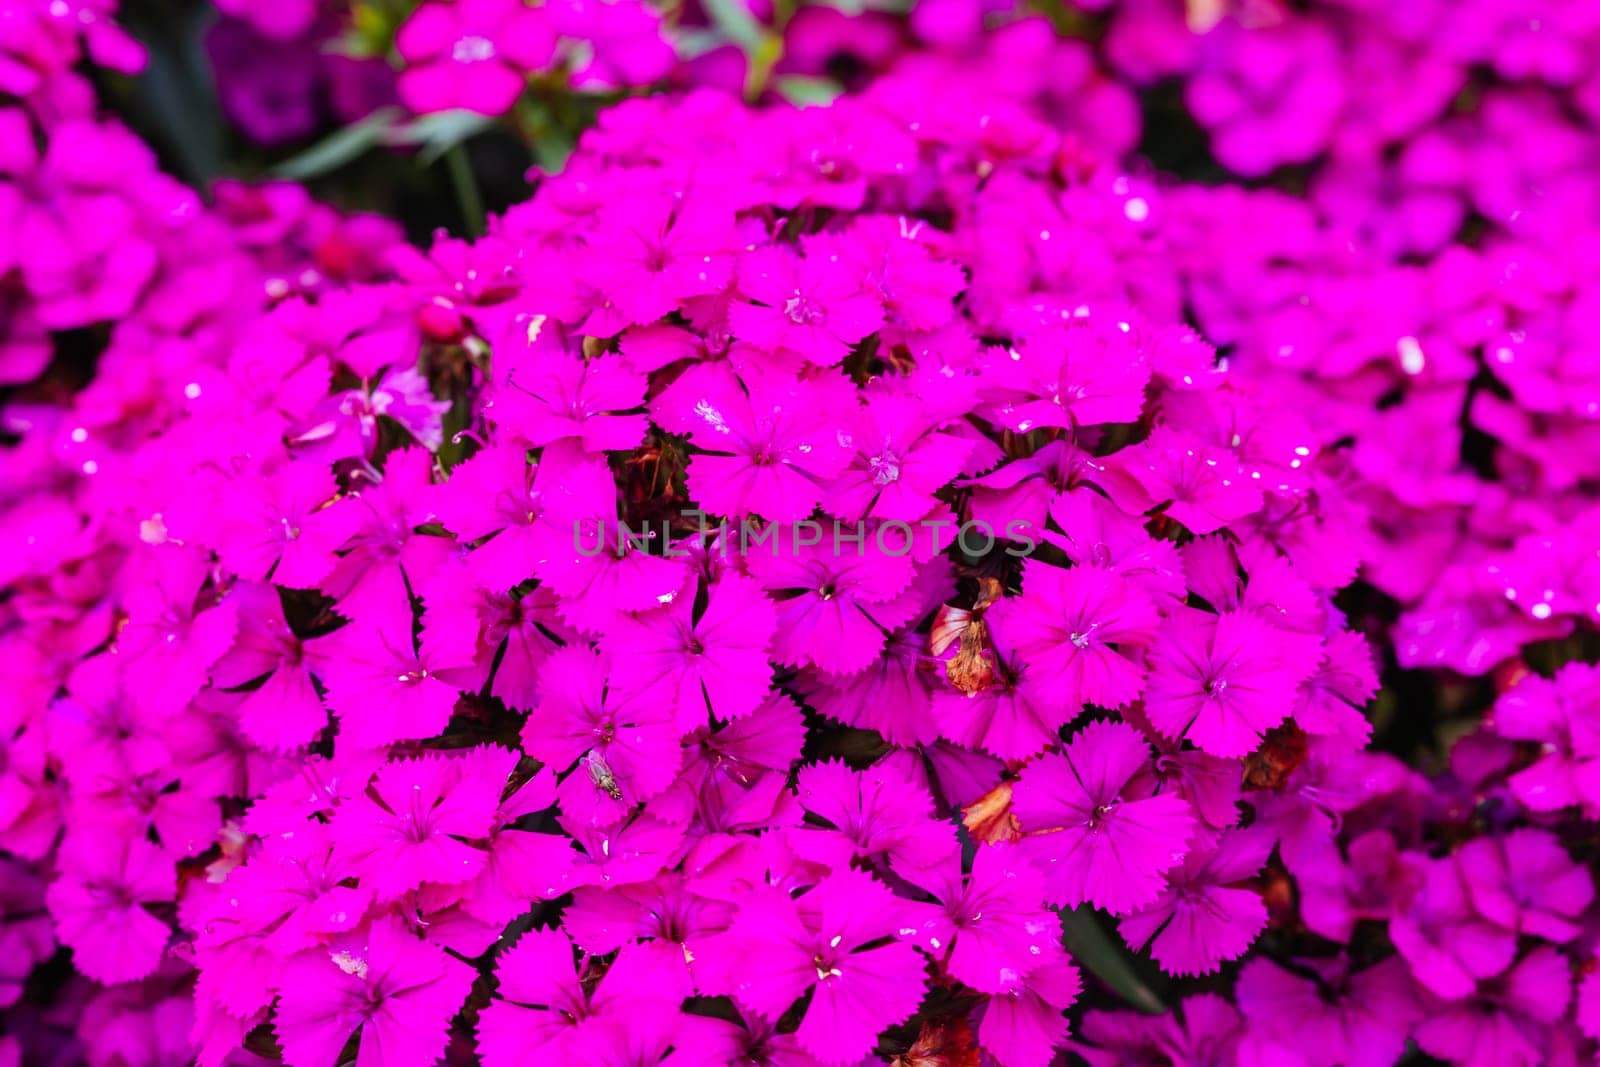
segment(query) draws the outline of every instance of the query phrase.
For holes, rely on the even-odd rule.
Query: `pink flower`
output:
[[[1390,1067],[1402,1057],[1411,1028],[1422,1015],[1422,1005],[1402,963],[1393,957],[1360,971],[1353,971],[1347,957],[1297,960],[1295,973],[1262,956],[1251,960],[1240,970],[1236,991],[1239,1008],[1250,1023],[1287,1045],[1301,1050],[1308,1067]]]
[[[823,1064],[854,1064],[871,1050],[878,1032],[911,1016],[921,1000],[926,983],[923,957],[909,945],[893,940],[872,948],[873,943],[893,936],[903,922],[901,905],[882,884],[858,871],[846,869],[836,872],[796,899],[782,889],[769,886],[742,899],[737,917],[717,947],[723,975],[736,1002],[771,1021],[782,1016],[803,993],[813,994],[795,1036],[802,1049]]]
[[[587,634],[600,634],[627,612],[644,612],[673,601],[690,579],[690,570],[680,559],[649,553],[649,546],[668,536],[658,528],[634,529],[620,519],[616,490],[606,467],[585,457],[572,459],[569,453],[554,455],[547,448],[542,466],[552,468],[544,495],[543,527],[553,538],[539,537],[540,554],[533,561],[534,574],[557,596],[562,618]]]
[[[973,656],[980,657],[979,678],[957,681],[951,675],[952,659],[940,663],[946,687],[935,693],[933,714],[941,735],[955,742],[981,749],[1007,760],[1025,759],[1057,739],[1064,712],[1052,699],[1049,688],[1032,684],[1034,665],[1020,657],[1007,657],[993,649],[987,649],[978,635],[963,637],[962,642],[973,642]]]
[[[1536,829],[1516,829],[1502,838],[1480,838],[1464,844],[1456,856],[1473,903],[1480,914],[1508,929],[1557,943],[1568,942],[1580,934],[1578,921],[1595,898],[1594,884],[1589,871],[1572,860],[1555,835]]]
[[[912,584],[917,570],[909,555],[893,555],[871,550],[860,555],[821,544],[792,548],[799,535],[788,527],[769,528],[774,548],[753,547],[744,561],[752,576],[774,598],[778,622],[771,659],[786,666],[812,665],[830,674],[847,675],[863,671],[877,659],[885,645],[885,632],[909,621],[921,605]]]
[[[920,885],[957,853],[957,843],[949,825],[933,817],[931,798],[924,787],[907,779],[903,767],[884,763],[856,772],[840,761],[830,761],[803,767],[797,777],[796,789],[800,803],[824,829],[811,829],[795,834],[789,841],[798,854],[840,870],[854,861],[882,860],[899,876]]]
[[[1079,485],[1087,478],[1092,457],[1066,440],[1050,441],[1031,455],[1004,463],[989,473],[971,480],[971,519],[975,522],[986,522],[997,535],[1005,534],[1011,541],[1026,536],[1037,540],[1044,527],[1050,506],[1062,494]]]
[[[1581,980],[1577,997],[1576,1021],[1580,1030],[1592,1038],[1600,1036],[1600,981],[1599,972],[1592,972]]]
[[[435,662],[463,665],[440,669],[439,679],[469,692],[490,686],[489,692],[512,707],[525,710],[534,706],[537,673],[546,658],[563,644],[579,640],[579,632],[559,618],[557,597],[543,586],[522,597],[475,583],[472,564],[462,558],[438,569],[418,591],[426,607],[419,648],[423,657]]]
[[[245,863],[229,872],[212,895],[199,903],[206,921],[197,945],[202,949],[230,945],[244,938],[260,938],[262,946],[275,957],[285,958],[322,944],[361,925],[374,895],[371,888],[345,884],[355,879],[357,871],[339,843],[340,834],[325,823],[307,822],[296,830],[271,836],[251,851]],[[228,1000],[229,1009],[240,1016],[248,1013],[250,1005],[238,1001],[236,981],[253,986],[245,974],[231,974],[225,965],[213,971],[201,956],[201,982],[207,991]],[[254,988],[246,995],[261,996]]]
[[[392,900],[427,883],[457,883],[471,880],[482,870],[487,858],[484,850],[471,843],[489,835],[507,768],[502,764],[498,780],[487,762],[469,757],[430,756],[393,762],[379,770],[367,792],[340,810],[334,829],[360,875],[362,886],[373,891],[380,901]],[[505,749],[490,749],[495,754],[506,757]]]
[[[1271,836],[1249,830],[1224,830],[1216,845],[1191,848],[1182,865],[1167,875],[1168,886],[1154,902],[1123,919],[1118,928],[1125,941],[1138,952],[1149,946],[1154,958],[1168,974],[1187,976],[1215,973],[1224,961],[1240,957],[1266,926],[1268,912],[1259,893],[1230,884],[1254,877],[1265,864],[1272,845]]]
[[[682,754],[678,742],[677,707],[646,695],[628,699],[611,689],[609,660],[590,648],[576,644],[550,655],[540,674],[538,707],[522,727],[523,749],[536,758],[562,771],[584,757],[598,757],[613,775],[618,796],[610,798],[622,808],[631,807],[659,793],[671,783],[678,770]],[[580,766],[571,779],[589,796],[605,788],[588,781],[586,770]]]
[[[504,434],[531,447],[541,447],[565,440],[575,440],[588,453],[631,448],[640,444],[647,430],[647,420],[640,414],[616,414],[642,406],[647,382],[621,358],[605,357],[587,360],[566,351],[551,351],[529,345],[530,351],[508,350],[495,364],[496,381],[485,404],[486,414]],[[530,336],[542,329],[554,330],[555,326],[536,322],[527,328]]]
[[[710,195],[691,190],[680,195],[675,189],[671,194],[633,196],[610,217],[602,221],[587,241],[584,274],[628,325],[647,325],[680,308],[689,299],[718,294],[732,282],[735,255],[742,245],[731,209]],[[607,9],[624,6],[612,3],[598,6]]]
[[[931,227],[885,216],[868,216],[857,219],[846,233],[825,232],[810,239],[806,246],[809,255],[838,255],[841,267],[857,275],[865,291],[879,298],[889,330],[896,332],[933,332],[953,320],[956,302],[967,282],[962,269],[948,258],[949,250],[939,246],[945,235]],[[840,26],[852,39],[863,26],[861,19]]]
[[[1144,672],[1136,657],[1154,638],[1160,620],[1148,597],[1129,582],[1103,569],[1078,567],[1066,571],[1030,559],[1024,566],[1022,596],[999,601],[990,611],[996,641],[1016,658],[1031,662],[1031,684],[1048,687],[1061,709],[1061,720],[1070,720],[1087,704],[1116,709],[1137,698],[1144,687]]]
[[[1363,833],[1347,845],[1348,860],[1341,860],[1335,847],[1320,851],[1314,864],[1300,863],[1296,876],[1301,895],[1301,914],[1309,930],[1336,941],[1348,941],[1359,919],[1388,920],[1395,911],[1408,905],[1420,887],[1425,866],[1420,855],[1400,852],[1391,834],[1382,830]]]
[[[1241,757],[1256,748],[1266,731],[1281,722],[1291,709],[1286,697],[1305,676],[1285,661],[1278,632],[1252,615],[1232,612],[1217,616],[1186,609],[1168,618],[1153,649],[1144,708],[1152,724],[1167,737],[1186,737],[1205,752],[1222,757]]]
[[[526,86],[526,76],[549,65],[554,57],[557,40],[544,11],[526,6],[519,0],[455,0],[451,3],[425,3],[402,25],[396,35],[395,48],[408,65],[398,80],[401,99],[414,111],[422,114],[459,108],[495,116],[510,110]]]
[[[855,406],[854,397],[843,378],[823,377],[801,380],[765,373],[736,376],[725,364],[692,367],[656,399],[651,411],[660,426],[686,434],[699,451],[688,463],[688,486],[697,503],[712,513],[736,517],[754,513],[773,522],[793,522],[806,517],[825,494],[825,485],[850,463],[850,449],[830,423],[839,411]]]
[[[1133,727],[1114,721],[1093,721],[1077,732],[1061,754],[1047,753],[1024,769],[1016,784],[1012,809],[1025,835],[1026,852],[1044,874],[1047,901],[1070,908],[1086,903],[1124,914],[1158,898],[1165,873],[1182,862],[1196,823],[1186,803],[1174,794],[1142,795],[1129,792],[1129,784],[1146,768],[1152,756],[1148,745]]]
[[[312,27],[317,15],[316,0],[289,0],[283,3],[262,2],[262,0],[223,0],[217,5],[219,10],[248,22],[252,28],[266,37],[287,41],[300,37]]]
[[[1016,994],[1026,989],[1034,972],[1059,960],[1060,920],[1043,905],[1044,885],[1039,872],[1026,863],[1015,846],[993,845],[978,847],[970,873],[963,879],[954,864],[941,869],[931,887],[940,908],[921,923],[917,937],[938,959],[942,953],[948,974],[974,989],[998,995]]]
[[[287,625],[279,595],[274,586],[256,583],[240,583],[229,595],[239,607],[240,628],[232,648],[213,667],[213,681],[218,687],[238,688],[264,678],[260,685],[248,691],[237,710],[240,731],[253,742],[273,751],[288,751],[311,743],[328,723],[327,712],[317,692],[305,654],[305,645]]]
[[[1102,568],[1130,581],[1158,603],[1182,600],[1185,594],[1183,563],[1173,543],[1152,538],[1139,520],[1123,513],[1105,496],[1083,486],[1055,496],[1048,505],[1049,520],[1062,532],[1044,531],[1042,539],[1057,546],[1078,566]]]
[[[1084,1015],[1080,1033],[1089,1046],[1085,1053],[1088,1057],[1106,1056],[1109,1063],[1169,1062],[1174,1063],[1269,1063],[1286,1067],[1300,1067],[1303,1063],[1293,1045],[1283,1045],[1247,1028],[1234,1006],[1220,994],[1202,993],[1184,998],[1171,1013],[1154,1017],[1128,1012],[1089,1011]]]
[[[136,703],[155,711],[175,711],[193,697],[207,681],[210,667],[230,647],[237,624],[236,607],[228,601],[202,592],[210,573],[207,557],[193,550],[164,546],[147,551],[135,573],[137,580],[123,602],[129,621],[118,637],[119,655],[126,657],[124,670],[129,681],[128,691]]]
[[[458,903],[465,914],[492,926],[508,922],[526,910],[531,902],[552,899],[577,882],[572,870],[577,858],[570,839],[564,835],[521,828],[518,821],[550,810],[556,805],[556,774],[546,767],[500,802],[491,823],[485,868],[466,888]],[[471,751],[462,770],[463,777],[481,774],[493,780],[504,780],[519,763],[515,753],[490,744]]]
[[[380,416],[395,422],[427,450],[438,450],[442,442],[442,420],[451,403],[434,399],[428,380],[413,366],[391,367],[374,381],[365,381],[360,388],[341,391],[322,400],[292,428],[287,442],[302,455],[330,462],[346,458],[375,456],[380,446]],[[392,338],[379,335],[380,349],[395,342]]]
[[[407,616],[384,615],[378,622],[356,622],[326,636],[306,641],[306,654],[315,674],[325,684],[327,705],[338,715],[340,744],[358,749],[373,748],[401,740],[430,737],[445,729],[459,694],[456,688],[440,680],[437,671],[460,664],[439,661],[415,648]]]
[[[552,22],[563,36],[586,42],[590,55],[572,71],[573,84],[590,91],[606,91],[625,86],[646,86],[667,76],[679,62],[660,10],[638,0],[607,0],[597,3],[586,0],[556,0],[550,4]]]
[[[1233,453],[1207,444],[1192,434],[1162,426],[1157,428],[1143,443],[1121,451],[1112,463],[1136,482],[1143,495],[1131,499],[1141,510],[1166,503],[1166,514],[1198,535],[1215,532],[1231,522],[1255,512],[1262,505],[1262,492]]]
[[[496,443],[454,467],[447,482],[433,488],[432,506],[440,521],[464,543],[481,542],[465,559],[473,580],[491,590],[508,590],[533,576],[536,561],[547,560],[562,552],[572,554],[574,534],[565,514],[609,507],[613,491],[605,472],[592,462],[565,463],[553,458],[537,465],[530,463],[525,447]]]
[[[853,727],[875,731],[892,744],[917,745],[933,741],[942,719],[933,713],[934,689],[927,668],[926,637],[908,626],[890,637],[878,661],[861,672],[840,676],[811,669],[800,673],[793,685],[820,714]]]
[[[775,246],[748,252],[738,265],[739,292],[745,299],[730,305],[729,319],[734,335],[758,349],[773,366],[797,369],[806,362],[823,368],[841,363],[852,346],[883,325],[883,310],[879,301],[862,290],[850,273],[838,269],[834,258],[819,254],[797,255]]]
[[[45,899],[60,939],[72,950],[75,968],[92,979],[108,984],[132,981],[151,975],[161,963],[171,932],[167,924],[147,911],[145,905],[170,902],[176,894],[176,872],[171,856],[146,840],[126,834],[99,834],[87,830],[68,838],[61,852],[61,875],[49,887]]]
[[[1123,718],[1137,728],[1155,745],[1157,756],[1152,772],[1157,792],[1173,791],[1190,804],[1202,831],[1223,830],[1239,823],[1242,786],[1239,761],[1219,758],[1192,748],[1186,748],[1181,740],[1162,738],[1151,728],[1141,709],[1136,706],[1124,712]]]
[[[1065,1013],[1083,990],[1079,971],[1060,953],[1055,958],[1034,970],[1025,983],[990,997],[984,1007],[978,1030],[981,1045],[1005,1067],[1043,1067],[1052,1062],[1068,1032]]]
[[[563,811],[559,824],[581,847],[569,880],[571,885],[608,883],[617,886],[648,881],[683,858],[688,849],[683,826],[666,824],[646,815],[621,821],[598,819],[592,808],[580,811],[573,799],[575,791],[568,789],[561,796]],[[564,785],[574,785],[592,795],[597,792],[595,784],[570,775]]]
[[[1324,645],[1324,658],[1317,670],[1302,685],[1292,717],[1297,724],[1308,733],[1337,738],[1355,748],[1364,747],[1373,729],[1362,710],[1377,692],[1379,685],[1371,648],[1359,633],[1343,631],[1328,636]]]
[[[217,550],[224,564],[238,576],[255,582],[271,578],[277,585],[309,589],[322,580],[335,565],[334,553],[342,547],[350,532],[347,523],[353,515],[348,509],[326,506],[337,496],[338,486],[329,469],[313,461],[288,462],[273,472],[237,480],[228,488],[228,505]]]
[[[274,1028],[291,1067],[316,1067],[336,1061],[353,1032],[361,1031],[356,1062],[364,1067],[428,1067],[440,1058],[447,1043],[449,1022],[465,1000],[473,982],[473,970],[432,944],[414,937],[396,918],[376,919],[368,929],[320,949],[309,950],[292,961],[283,979]]]
[[[23,859],[40,859],[52,849],[61,826],[61,801],[63,790],[59,785],[53,787],[47,777],[49,750],[46,734],[48,719],[42,717],[36,721],[9,728],[0,727],[0,847]],[[50,708],[49,718],[56,718],[66,701],[62,700]]]
[[[1572,998],[1571,965],[1565,956],[1550,946],[1538,946],[1507,972],[1469,999],[1435,1006],[1418,1023],[1414,1037],[1421,1050],[1465,1067],[1527,1067],[1548,1062],[1547,1045],[1549,1030],[1565,1015]]]
[[[650,810],[664,821],[676,824],[690,822],[689,832],[729,833],[799,822],[799,809],[789,788],[789,770],[800,757],[806,731],[800,710],[788,696],[774,690],[752,714],[725,723],[715,730],[703,725],[684,740],[684,764],[671,788],[651,802]]]
[[[479,1050],[486,1067],[509,1067],[526,1062],[531,1052],[563,1067],[595,1061],[589,1035],[598,1035],[597,1021],[617,1020],[641,1023],[674,1013],[683,988],[648,969],[648,958],[635,949],[624,949],[596,987],[588,965],[582,977],[574,961],[572,941],[559,929],[535,929],[524,934],[497,960],[498,998],[480,1013],[477,1028]],[[657,1062],[663,1049],[655,1049]]]
[[[1503,737],[1540,743],[1541,751],[1533,764],[1514,773],[1509,781],[1516,798],[1534,812],[1551,812],[1580,803],[1589,811],[1600,811],[1600,695],[1600,670],[1580,662],[1565,665],[1551,680],[1529,673],[1495,703],[1492,720],[1496,732]]]
[[[739,718],[755,710],[766,697],[772,680],[767,655],[777,621],[773,607],[753,581],[737,575],[726,575],[709,588],[705,604],[696,619],[696,596],[680,595],[660,609],[618,621],[601,640],[611,659],[611,683],[621,696],[672,709],[680,735],[707,724],[708,717],[724,720]]]
[[[1418,982],[1439,997],[1456,1000],[1472,995],[1481,981],[1503,973],[1516,956],[1516,936],[1479,917],[1473,909],[1459,864],[1451,858],[1430,861],[1426,866],[1423,886],[1413,905],[1390,920],[1390,936]]]
[[[683,874],[664,874],[650,881],[622,887],[578,887],[562,916],[562,926],[583,950],[594,955],[606,955],[640,941],[634,951],[644,967],[664,982],[679,976],[686,961],[692,974],[694,957],[703,938],[725,931],[736,910],[732,903],[700,897],[688,889]],[[687,996],[693,989],[687,983],[681,992]]]
[[[1264,175],[1280,164],[1305,162],[1324,148],[1344,105],[1345,89],[1336,39],[1323,22],[1309,18],[1287,19],[1275,26],[1247,28],[1231,18],[1202,41],[1200,70],[1188,86],[1187,101],[1198,119],[1213,132],[1213,150],[1226,165],[1249,178]]]
[[[937,502],[935,493],[960,473],[972,449],[972,442],[935,430],[922,403],[910,397],[879,395],[870,397],[857,415],[855,427],[844,435],[855,452],[848,466],[828,487],[821,504],[825,510],[846,520],[860,520],[869,517],[913,523],[927,516]]]
[[[409,574],[420,577],[434,569],[451,549],[447,538],[417,534],[417,527],[435,518],[427,488],[431,484],[432,462],[429,452],[415,448],[391,452],[385,459],[381,480],[371,485],[359,485],[335,507],[349,512],[351,534],[338,561],[319,587],[338,602],[342,615],[397,618],[410,614]]]
[[[1127,323],[1116,323],[1111,315],[1062,315],[1022,315],[1016,345],[990,358],[994,381],[985,394],[993,396],[995,424],[1022,434],[1041,427],[1072,429],[1107,423],[1137,423],[1145,407],[1145,388],[1150,378],[1150,364]]]

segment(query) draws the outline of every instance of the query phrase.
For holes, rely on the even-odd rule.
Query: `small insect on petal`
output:
[[[605,793],[613,800],[622,800],[622,794],[614,773],[604,759],[597,752],[591,751],[580,758],[580,763],[595,786]]]

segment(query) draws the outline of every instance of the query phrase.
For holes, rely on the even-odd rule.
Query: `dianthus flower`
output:
[[[1186,93],[1217,157],[1242,174],[1302,166],[1315,198],[1140,177],[1099,156],[1133,146],[1141,123],[1131,91],[1108,80],[1097,45],[987,6],[925,5],[910,18],[803,11],[757,33],[791,46],[773,84],[840,69],[833,52],[888,73],[825,108],[751,107],[714,92],[625,100],[480,241],[440,238],[427,253],[401,248],[393,226],[342,218],[285,184],[219,187],[210,206],[157,173],[138,142],[89,118],[88,84],[72,70],[90,33],[29,15],[25,69],[0,65],[28,117],[0,120],[2,376],[47,379],[6,398],[0,641],[16,693],[0,712],[0,847],[28,858],[84,991],[4,1010],[33,1036],[76,1023],[90,1062],[189,1062],[212,1067],[275,1035],[293,1067],[338,1059],[422,1067],[447,1054],[496,1063],[1391,1060],[1414,1036],[1457,1061],[1483,1048],[1557,1061],[1593,1028],[1592,981],[1565,1016],[1576,968],[1593,955],[1587,676],[1578,656],[1599,595],[1586,493],[1582,266],[1560,266],[1550,221],[1586,208],[1588,137],[1564,41],[1538,55],[1435,40],[1402,10],[1214,11],[1122,4],[1103,19],[1110,63],[1137,81],[1197,72]],[[570,85],[603,89],[669,74],[663,34],[703,28],[695,5],[424,3],[398,28],[413,109],[516,107],[517,123],[559,121]],[[1409,687],[1363,714],[1392,662],[1483,676],[1449,698],[1494,717],[1427,774],[1361,751],[1374,732],[1396,747],[1447,748]],[[1103,970],[1108,924],[1170,975],[1209,974],[1245,959],[1157,1019],[1101,1012],[1116,988],[1150,1008],[1156,993]],[[1355,83],[1425,63],[1429,84],[1402,116]],[[1548,83],[1457,99],[1470,62]],[[1375,235],[1419,197],[1444,206],[1388,244]],[[1421,263],[1439,241],[1479,243],[1471,254]],[[93,379],[73,393],[77,348],[93,349]],[[1451,155],[1487,130],[1511,148]],[[1432,125],[1443,131],[1436,160],[1410,140]]]
[[[446,1047],[448,1022],[466,997],[472,981],[470,968],[429,942],[417,938],[396,919],[387,918],[295,959],[285,976],[274,1028],[292,1067],[310,1067],[336,1059],[351,1036],[359,1030],[358,1062],[397,1063],[420,1067],[437,1059]]]
[[[1144,708],[1154,726],[1169,737],[1186,736],[1205,752],[1222,757],[1240,757],[1256,748],[1267,730],[1281,722],[1290,710],[1282,698],[1304,678],[1273,628],[1249,614],[1230,612],[1217,616],[1183,610],[1170,616],[1154,649]]]
[[[560,771],[582,762],[576,777],[585,779],[588,766],[607,767],[612,777],[607,789],[617,793],[612,799],[631,806],[664,790],[676,775],[681,757],[677,706],[643,694],[630,699],[618,692],[610,680],[615,670],[605,656],[576,644],[553,654],[545,663],[539,688],[538,711],[524,727],[522,742],[526,751]]]
[[[1031,664],[1034,684],[1048,686],[1063,708],[1063,719],[1069,720],[1088,703],[1111,709],[1123,707],[1139,696],[1144,687],[1144,673],[1135,656],[1150,643],[1160,619],[1147,598],[1127,581],[1096,567],[1079,567],[1063,570],[1030,561],[1023,570],[1023,596],[998,603],[990,613],[997,642]]]
[[[657,400],[652,411],[663,427],[685,434],[699,451],[689,460],[687,475],[691,490],[703,506],[718,514],[742,516],[754,513],[773,522],[792,522],[807,516],[824,494],[823,482],[840,474],[850,460],[849,443],[827,424],[843,403],[854,405],[853,392],[841,377],[818,377],[800,381],[781,372],[737,374],[722,365],[691,368]]]
[[[401,98],[414,112],[425,113],[460,108],[493,115],[509,110],[525,88],[527,75],[553,63],[557,39],[545,11],[524,5],[520,0],[454,0],[448,3],[423,3],[398,30],[394,46],[407,65],[398,81]]]
[[[810,990],[811,1000],[796,1035],[801,1047],[821,1063],[852,1064],[870,1050],[875,1034],[884,1027],[904,1020],[916,1010],[926,983],[922,956],[909,945],[891,938],[903,922],[901,905],[881,883],[858,871],[844,869],[832,875],[798,898],[775,886],[753,895],[741,903],[733,924],[717,947],[722,980],[737,1002],[765,1018],[779,1019],[797,998]]]
[[[773,607],[752,580],[730,573],[708,590],[704,607],[695,618],[695,598],[680,595],[661,608],[619,621],[602,642],[612,655],[611,683],[621,694],[672,709],[680,735],[705,725],[709,718],[728,720],[748,715],[762,703],[770,688],[771,671],[767,655],[777,621]]]
[[[171,934],[167,924],[150,913],[145,905],[171,901],[175,893],[175,872],[169,856],[149,841],[120,835],[100,836],[85,832],[63,845],[62,876],[51,884],[45,899],[61,940],[74,951],[74,964],[82,973],[110,985],[142,978],[157,970]]]
[[[1049,754],[1033,762],[1018,780],[1012,809],[1025,835],[1024,846],[1046,877],[1046,899],[1070,908],[1086,902],[1123,913],[1153,900],[1161,891],[1161,876],[1182,861],[1195,823],[1187,805],[1176,794],[1140,795],[1129,787],[1151,759],[1150,747],[1132,726],[1100,719],[1078,730],[1061,754]]]

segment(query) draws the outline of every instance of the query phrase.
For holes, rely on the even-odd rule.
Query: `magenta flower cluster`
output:
[[[1596,1063],[1600,1024],[1595,824],[1600,817],[1600,509],[1592,326],[1600,24],[1578,3],[1236,5],[1136,0],[1057,13],[1082,36],[979,0],[924,0],[907,15],[751,9],[779,76],[815,76],[849,54],[862,84],[825,107],[740,102],[760,52],[686,47],[680,35],[728,15],[625,1],[427,0],[396,23],[396,82],[375,79],[350,116],[393,93],[413,111],[507,112],[545,75],[584,91],[673,80],[701,87],[620,101],[482,237],[409,246],[391,221],[336,212],[291,183],[183,187],[131,131],[102,112],[83,64],[132,74],[143,56],[103,4],[0,2],[0,386],[0,652],[0,1062],[113,1065],[700,1065],[1395,1064],[1416,1053],[1474,1067]],[[1189,184],[1134,161],[1144,100],[1171,89],[1235,184]],[[328,32],[322,4],[217,5],[291,53]],[[1415,719],[1423,691],[1453,742],[1425,762],[1370,748],[1377,724]]]
[[[676,54],[664,35],[660,13],[639,0],[555,0],[534,8],[516,0],[458,0],[449,4],[422,4],[398,30],[395,48],[406,66],[399,79],[400,98],[413,110],[423,113],[460,108],[495,115],[509,110],[525,89],[529,74],[550,72],[564,59],[571,85],[592,90],[651,83],[665,77],[677,63]]]

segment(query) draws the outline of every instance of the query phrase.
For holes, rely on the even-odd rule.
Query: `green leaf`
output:
[[[128,26],[148,49],[147,67],[133,80],[131,109],[169,153],[172,164],[190,184],[203,187],[223,171],[224,128],[202,39],[215,14],[206,6],[185,15],[169,15],[153,24],[129,15]]]
[[[462,216],[467,235],[475,239],[483,236],[486,231],[486,217],[481,195],[464,145],[458,143],[450,148],[445,155],[452,184]]]
[[[329,173],[346,165],[385,141],[385,135],[401,113],[399,109],[390,107],[378,110],[358,122],[345,126],[304,151],[278,164],[271,172],[276,177],[293,180],[305,180]]]
[[[1123,947],[1109,936],[1099,922],[1093,909],[1085,906],[1075,909],[1059,909],[1063,931],[1062,942],[1075,961],[1097,977],[1135,1009],[1148,1014],[1161,1014],[1167,1009],[1159,997],[1138,974],[1133,960]]]
[[[559,174],[564,168],[567,160],[575,148],[574,142],[560,131],[552,130],[537,138],[530,147],[536,165],[546,174]]]
[[[487,116],[467,110],[453,110],[422,116],[392,130],[386,138],[386,143],[407,146],[420,146],[418,161],[423,166],[431,165],[454,148],[492,126],[495,120]]]
[[[749,61],[745,89],[746,101],[755,102],[760,98],[767,88],[774,69],[783,56],[784,45],[782,37],[774,34],[763,38],[755,48],[747,53]]]
[[[728,43],[724,35],[712,29],[705,28],[677,30],[673,40],[675,48],[681,59],[690,60],[708,53]]]
[[[825,106],[833,102],[844,91],[842,86],[828,78],[797,75],[782,75],[775,80],[774,88],[780,96],[799,107]]]
[[[912,6],[911,0],[807,0],[810,5],[832,8],[848,15],[859,15],[869,11],[903,14],[909,12]]]
[[[704,0],[704,7],[718,29],[730,40],[737,44],[748,53],[754,53],[768,33],[741,0]]]

